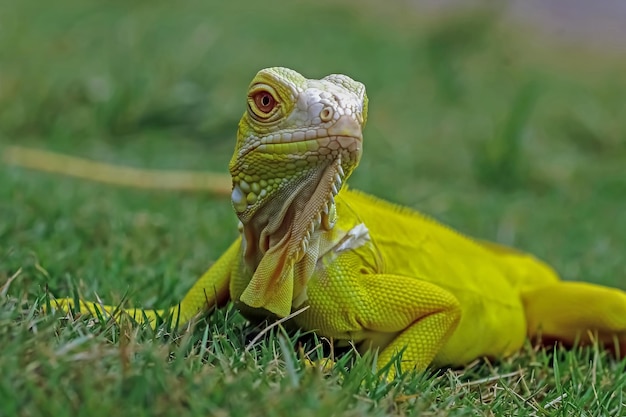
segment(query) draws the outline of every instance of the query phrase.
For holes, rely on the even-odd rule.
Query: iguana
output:
[[[232,300],[245,316],[253,318],[283,318],[298,310],[291,320],[298,327],[337,341],[352,341],[363,349],[379,349],[378,366],[383,366],[401,351],[403,368],[422,370],[429,366],[460,365],[482,356],[501,357],[519,349],[527,338],[539,335],[568,344],[589,341],[593,332],[601,344],[623,350],[626,346],[626,292],[581,282],[562,282],[552,268],[531,255],[467,237],[419,213],[347,188],[344,183],[359,163],[363,147],[362,129],[367,121],[368,101],[364,85],[344,75],[329,75],[319,80],[306,78],[291,69],[275,67],[261,70],[252,81],[247,94],[247,109],[240,122],[234,153],[229,166],[232,179],[232,205],[240,221],[241,235],[190,290],[179,305],[166,310],[125,310],[139,321],[171,315],[184,324],[196,315]],[[116,308],[81,301],[80,312],[114,313]],[[56,306],[67,311],[73,304],[72,299],[57,299]]]

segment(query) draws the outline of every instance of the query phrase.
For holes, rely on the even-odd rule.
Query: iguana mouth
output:
[[[283,153],[287,154],[290,145],[294,145],[298,147],[298,151],[305,152],[315,152],[319,150],[322,155],[328,155],[334,150],[347,150],[352,153],[358,152],[360,157],[361,148],[363,140],[362,135],[334,135],[332,136],[324,136],[298,140],[269,139],[263,138],[258,142],[241,149],[239,153],[239,158],[244,157],[251,153],[256,152],[268,154],[279,154]],[[322,153],[323,148],[329,150],[327,153]],[[334,143],[338,145],[330,145]]]

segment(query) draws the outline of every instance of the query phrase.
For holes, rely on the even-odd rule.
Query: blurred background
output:
[[[225,171],[232,151],[237,122],[245,108],[246,87],[258,69],[269,66],[288,66],[313,79],[339,71],[365,83],[371,101],[363,162],[351,181],[353,186],[424,211],[467,232],[540,253],[569,278],[598,280],[626,287],[623,254],[626,231],[626,8],[624,1],[515,1],[505,2],[330,0],[302,1],[99,1],[59,0],[51,4],[35,0],[0,2],[0,142],[55,150],[105,161],[141,167]],[[119,279],[141,276],[148,288],[152,278],[172,277],[179,294],[236,233],[227,199],[204,196],[143,194],[6,168],[0,170],[0,239],[7,250],[27,253],[7,258],[14,267],[40,261],[54,278],[69,274],[110,291],[120,284],[100,278],[119,272]],[[168,253],[169,263],[160,260]]]
[[[372,1],[218,2],[190,0],[175,6],[168,2],[86,2],[63,0],[51,6],[30,0],[2,3],[0,42],[2,69],[0,84],[0,129],[7,140],[56,148],[98,153],[102,158],[122,158],[126,147],[135,147],[150,155],[149,145],[158,135],[162,146],[200,146],[202,150],[229,151],[249,79],[262,67],[279,65],[291,67],[313,78],[332,72],[346,73],[366,83],[372,104],[372,123],[367,135],[368,147],[367,164],[391,162],[417,178],[430,177],[446,165],[454,166],[449,175],[467,174],[473,148],[511,128],[542,166],[544,157],[552,166],[556,158],[564,160],[559,170],[566,176],[572,156],[580,147],[604,150],[623,147],[624,53],[626,49],[626,8],[621,1],[544,1],[478,2],[396,1],[393,5]],[[203,151],[196,167],[224,170],[223,159],[207,162]],[[171,164],[194,167],[195,161],[178,161],[185,153],[157,150],[172,157]],[[102,149],[91,149],[93,142],[103,142]]]

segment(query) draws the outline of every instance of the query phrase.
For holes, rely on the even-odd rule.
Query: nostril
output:
[[[320,113],[320,118],[323,122],[327,122],[332,120],[333,116],[333,109],[330,107],[324,107]]]

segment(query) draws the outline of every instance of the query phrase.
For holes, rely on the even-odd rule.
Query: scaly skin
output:
[[[271,68],[260,71],[249,87],[248,108],[240,122],[235,151],[230,164],[233,207],[242,224],[242,235],[198,281],[178,306],[167,310],[127,310],[139,321],[173,314],[182,324],[201,312],[232,299],[247,317],[284,317],[296,310],[309,307],[292,319],[296,326],[339,341],[354,341],[364,349],[380,348],[379,365],[387,364],[402,349],[404,369],[463,364],[482,356],[500,357],[520,349],[526,337],[538,335],[568,343],[588,340],[591,330],[606,346],[616,342],[626,349],[626,294],[618,290],[582,283],[562,282],[550,267],[532,256],[505,247],[468,238],[416,212],[341,186],[360,160],[363,140],[361,131],[367,117],[367,99],[363,85],[343,75],[332,75],[320,80],[310,80],[287,68]],[[82,302],[81,311],[114,310],[110,307]],[[73,301],[63,298],[57,304],[66,311]]]

